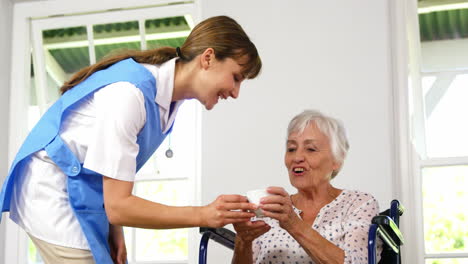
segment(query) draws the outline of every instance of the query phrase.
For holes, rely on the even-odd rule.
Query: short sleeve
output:
[[[84,167],[91,170],[108,177],[126,181],[133,181],[136,173],[136,160],[139,150],[139,146],[137,143],[137,135],[143,127],[146,121],[146,112],[144,104],[144,97],[141,91],[132,84],[127,82],[118,82],[109,85],[95,92],[94,97],[94,103],[96,110],[96,118],[95,123],[84,162]]]
[[[344,225],[344,242],[340,247],[345,251],[345,264],[367,263],[368,253],[367,247],[368,233],[372,218],[379,214],[379,206],[377,200],[372,195],[364,193],[359,193],[356,198],[352,206],[348,212],[348,216]]]

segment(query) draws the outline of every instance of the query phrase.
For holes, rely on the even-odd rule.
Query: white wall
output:
[[[7,141],[8,137],[8,132],[9,98],[10,69],[11,61],[10,55],[11,51],[12,19],[12,2],[9,0],[0,0],[0,58],[2,58],[2,63],[0,63],[0,182],[2,182],[7,173],[8,161],[8,145]],[[0,256],[4,256],[4,247],[5,239],[4,239],[5,229],[4,231],[6,221],[2,221],[0,225]]]
[[[202,140],[202,203],[209,203],[218,195],[224,193],[244,193],[249,189],[273,185],[283,186],[292,192],[283,162],[286,131],[287,124],[294,115],[307,108],[315,108],[343,120],[348,132],[351,148],[343,170],[332,183],[337,187],[367,191],[375,195],[383,208],[387,208],[393,194],[392,177],[392,111],[389,33],[389,2],[384,0],[342,1],[336,0],[322,1],[236,0],[202,0],[202,18],[224,14],[235,18],[244,28],[258,48],[264,63],[263,73],[258,79],[244,82],[239,98],[235,101],[222,102],[212,111],[203,113]],[[227,263],[232,253],[216,246],[209,248],[209,259],[211,263]]]

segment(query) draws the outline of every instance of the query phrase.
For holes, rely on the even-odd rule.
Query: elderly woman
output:
[[[358,191],[335,188],[330,182],[340,171],[349,147],[344,129],[340,122],[317,111],[309,110],[301,113],[292,119],[288,127],[288,135],[286,143],[285,163],[291,184],[297,189],[297,193],[290,195],[281,187],[270,187],[266,190],[273,195],[262,198],[259,206],[265,215],[265,220],[234,224],[237,233],[233,263],[244,264],[307,263],[367,263],[367,236],[372,217],[379,213],[378,203],[372,195]]]

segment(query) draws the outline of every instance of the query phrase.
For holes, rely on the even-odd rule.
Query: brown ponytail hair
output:
[[[239,24],[231,18],[226,16],[218,16],[206,19],[195,26],[180,49],[179,59],[182,63],[189,62],[208,48],[213,48],[217,59],[222,60],[226,58],[231,58],[236,60],[243,68],[243,74],[245,78],[250,79],[255,78],[259,73],[262,67],[262,63],[256,48]],[[82,69],[72,76],[70,80],[64,83],[60,89],[61,95],[83,81],[95,72],[105,69],[114,64],[120,61],[129,58],[133,58],[137,63],[161,64],[177,56],[175,47],[162,47],[155,49],[142,51],[136,50],[128,50],[112,56],[106,57],[97,63]],[[240,61],[242,57],[242,65]]]

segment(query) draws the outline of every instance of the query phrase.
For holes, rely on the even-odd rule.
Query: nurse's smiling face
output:
[[[235,60],[231,58],[226,58],[222,60],[215,59],[214,53],[204,65],[199,75],[199,87],[197,87],[197,99],[204,105],[207,110],[210,110],[218,103],[219,99],[227,99],[230,97],[236,99],[239,95],[240,87],[244,77],[242,74],[242,66]]]
[[[339,169],[340,164],[336,162],[331,150],[329,140],[319,129],[314,122],[308,124],[302,133],[294,132],[289,135],[286,145],[285,162],[288,172],[291,184],[298,189],[307,189],[313,187],[317,187],[323,184],[328,184],[330,180],[333,171]]]
[[[217,104],[220,99],[226,99],[231,98],[236,99],[239,95],[241,85],[244,80],[254,78],[259,74],[261,67],[261,62],[259,57],[247,50],[240,49],[229,51],[222,50],[216,55],[214,48],[206,48],[202,53],[192,58],[181,59],[177,60],[174,75],[174,86],[172,98],[172,102],[185,99],[197,99],[207,110],[211,110]]]

